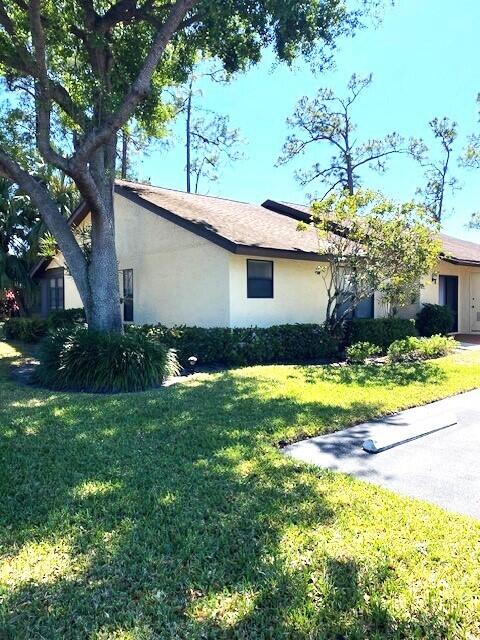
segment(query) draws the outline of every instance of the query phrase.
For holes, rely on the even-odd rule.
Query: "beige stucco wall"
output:
[[[399,316],[414,318],[416,314],[424,303],[439,304],[439,275],[452,276],[458,276],[459,293],[458,326],[460,333],[466,333],[475,332],[475,328],[471,324],[470,314],[471,314],[472,297],[470,277],[472,273],[480,274],[480,268],[456,265],[441,260],[433,277],[431,275],[425,278],[420,293],[418,302],[399,311]]]
[[[167,325],[184,324],[203,326],[266,326],[277,324],[304,322],[322,322],[325,317],[327,296],[322,276],[315,274],[317,262],[274,258],[274,299],[248,299],[247,294],[247,259],[257,257],[235,255],[116,194],[115,199],[117,252],[120,270],[134,269],[134,322],[139,324],[160,322]],[[459,332],[471,332],[470,318],[471,304],[470,273],[480,273],[480,268],[459,266],[440,260],[437,273],[441,275],[457,275],[459,279]],[[428,276],[421,291],[419,302],[399,311],[401,317],[414,317],[423,302],[439,303],[439,285]],[[65,272],[65,308],[83,306],[72,276]],[[387,315],[380,297],[375,295],[375,318]],[[50,262],[47,269],[65,266],[60,253]]]
[[[274,297],[270,299],[252,299],[247,297],[247,259],[260,259],[256,256],[248,256],[230,255],[230,326],[234,327],[261,326],[290,323],[316,323],[324,321],[326,312],[327,296],[322,276],[315,273],[316,263],[312,261],[281,259],[273,259],[274,267]]]
[[[208,327],[215,326],[229,326],[229,285],[228,266],[229,254],[223,249],[116,194],[115,199],[116,238],[119,269],[133,269],[134,287],[134,323],[160,323],[167,325],[186,324]]]
[[[228,290],[229,286],[228,265],[228,253],[219,247],[167,221],[115,193],[115,209],[116,241],[119,270],[133,269],[134,283],[134,322],[138,324],[151,324],[160,322],[167,325],[184,324],[203,326],[228,326],[229,320]],[[82,306],[78,291],[72,278],[65,272],[65,308]],[[46,269],[64,267],[63,255],[59,254],[50,263]],[[88,217],[83,224],[90,224]]]

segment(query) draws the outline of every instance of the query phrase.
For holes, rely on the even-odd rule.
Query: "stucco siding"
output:
[[[264,327],[277,324],[296,323],[319,323],[325,320],[327,301],[326,289],[322,277],[315,273],[316,263],[312,261],[281,259],[274,259],[273,284],[274,293],[272,298],[247,298],[247,260],[249,256],[230,255],[230,327],[245,327],[255,325]],[[259,258],[251,255],[251,259]]]
[[[229,255],[227,251],[202,238],[172,223],[116,194],[115,199],[116,240],[119,269],[133,269],[134,303],[134,322],[138,324],[160,322],[166,325],[185,324],[208,327],[229,325]]]

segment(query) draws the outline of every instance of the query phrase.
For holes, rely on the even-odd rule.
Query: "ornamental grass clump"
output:
[[[121,334],[93,331],[83,328],[72,330],[58,330],[44,341],[39,357],[40,363],[35,376],[38,383],[53,389],[101,393],[115,393],[141,391],[160,385],[166,378],[179,373],[179,367],[175,352],[141,334]]]

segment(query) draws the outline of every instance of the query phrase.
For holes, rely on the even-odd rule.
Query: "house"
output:
[[[315,230],[297,231],[298,221],[310,219],[307,207],[269,200],[259,205],[165,189],[149,185],[118,180],[116,184],[114,200],[117,251],[124,321],[139,323],[187,324],[208,327],[268,326],[273,324],[322,322],[325,317],[327,298],[323,279],[316,274],[316,267],[323,262],[328,269],[328,255],[323,253]],[[402,311],[402,315],[413,317],[424,302],[445,304],[452,308],[456,318],[455,330],[463,333],[480,332],[480,245],[442,235],[444,251],[437,270],[423,289],[417,303]],[[33,273],[41,282],[43,315],[52,309],[78,307],[82,305],[75,284],[65,267],[62,255],[58,254],[54,259],[38,262]],[[386,311],[376,294],[357,309],[357,315],[363,317],[382,317]],[[71,218],[72,226],[89,225],[89,211],[81,205]]]

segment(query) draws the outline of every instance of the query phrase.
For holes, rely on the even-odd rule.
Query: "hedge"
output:
[[[178,326],[171,328],[160,325],[131,326],[126,331],[140,332],[154,339],[168,348],[172,348],[177,351],[180,363],[185,366],[190,355],[197,357],[200,365],[220,365],[233,366],[329,360],[337,355],[339,348],[338,341],[330,336],[323,326],[315,324],[290,324],[261,328],[257,327],[243,328],[209,328]]]
[[[378,318],[376,319],[355,319],[348,322],[345,329],[345,340],[347,346],[360,342],[367,342],[371,344],[379,346],[384,353],[393,342],[417,335],[415,324],[413,320],[398,318]]]
[[[68,309],[59,309],[50,311],[48,318],[48,325],[51,330],[55,330],[65,328],[73,328],[78,325],[84,324],[86,320],[85,312],[83,308],[72,308]]]
[[[18,317],[10,318],[5,321],[4,330],[5,336],[7,340],[17,340],[29,343],[36,343],[46,336],[49,331],[53,331],[64,328],[72,329],[85,323],[85,313],[82,307],[73,309],[59,310],[54,310],[50,312],[47,319],[36,317]]]
[[[4,326],[4,332],[7,340],[17,340],[29,343],[33,343],[38,341],[46,335],[48,330],[48,324],[46,320],[39,318],[11,318],[6,320]]]

